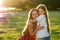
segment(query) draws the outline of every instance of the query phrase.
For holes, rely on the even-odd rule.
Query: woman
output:
[[[32,20],[36,20],[36,19],[38,16],[38,11],[35,9],[31,9],[29,13],[27,22],[25,27],[22,33],[22,37],[18,39],[20,40],[36,40],[36,35],[37,31],[42,30],[44,27],[43,26],[37,27],[37,22],[32,22]],[[24,39],[22,39],[22,38],[23,38]]]

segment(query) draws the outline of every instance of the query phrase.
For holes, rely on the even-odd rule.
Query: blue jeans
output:
[[[50,40],[50,36],[46,37],[40,39],[42,40]]]

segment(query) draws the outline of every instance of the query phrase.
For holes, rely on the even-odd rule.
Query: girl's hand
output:
[[[37,30],[38,31],[44,29],[44,28],[45,27],[41,26],[36,28]]]

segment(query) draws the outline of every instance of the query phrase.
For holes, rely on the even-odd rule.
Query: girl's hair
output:
[[[22,32],[22,33],[24,36],[27,31],[28,24],[30,21],[30,20],[34,19],[32,17],[32,13],[33,11],[37,11],[38,13],[38,10],[34,8],[29,11],[29,12],[27,21],[25,26]],[[36,26],[36,24],[38,23],[34,23],[33,25],[35,29],[36,29],[37,24]],[[34,25],[35,25],[35,26],[34,26]]]
[[[48,11],[45,5],[43,4],[39,4],[41,5],[38,5],[36,9],[39,9],[40,8],[44,10],[45,11],[44,15],[45,13],[47,23],[48,29],[49,32],[50,30],[50,23],[48,13]]]

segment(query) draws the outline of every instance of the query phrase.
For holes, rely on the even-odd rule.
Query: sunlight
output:
[[[3,0],[0,0],[0,18],[5,16],[2,16],[6,13],[3,13],[11,10],[15,10],[15,8],[9,7],[5,7],[3,4]]]
[[[5,11],[15,10],[15,8],[9,7],[8,8],[4,7],[0,7],[0,12],[3,12],[1,13],[0,13],[0,17],[5,17],[3,15],[7,13],[2,13]]]
[[[4,5],[3,4],[3,0],[0,0],[0,6]]]
[[[0,11],[1,11],[5,10],[3,11],[11,10],[15,10],[17,8],[7,7],[9,8],[4,7],[0,7]]]
[[[2,7],[1,8],[0,6],[0,11],[7,10],[9,9]]]
[[[0,13],[0,18],[4,16],[2,15],[5,13]]]
[[[8,10],[15,10],[16,8],[9,7]]]

